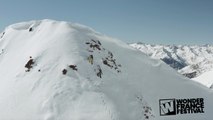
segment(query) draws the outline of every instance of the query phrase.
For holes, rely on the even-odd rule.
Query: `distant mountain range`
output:
[[[211,71],[213,68],[213,45],[166,45],[156,45],[141,43],[135,43],[129,45],[141,51],[147,55],[155,59],[160,59],[167,64],[178,71],[180,73],[189,78],[195,78],[206,72]]]

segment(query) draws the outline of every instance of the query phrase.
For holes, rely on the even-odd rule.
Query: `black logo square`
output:
[[[160,115],[161,116],[176,115],[176,104],[175,99],[160,99],[159,101]]]

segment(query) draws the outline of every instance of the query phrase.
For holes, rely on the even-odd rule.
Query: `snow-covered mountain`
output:
[[[211,45],[196,46],[182,45],[155,45],[140,43],[134,43],[129,45],[137,49],[138,49],[149,56],[150,56],[155,59],[160,59],[170,66],[175,69],[180,73],[190,78],[193,78],[198,76],[204,73],[213,69],[213,46]]]
[[[0,56],[0,120],[172,120],[211,120],[213,117],[212,110],[213,112],[213,96],[212,92],[204,86],[196,82],[190,80],[180,75],[174,70],[159,60],[155,60],[148,57],[144,54],[119,40],[111,38],[96,32],[92,29],[79,24],[50,20],[41,20],[39,21],[32,21],[14,24],[8,27],[1,33],[0,44],[1,53]]]

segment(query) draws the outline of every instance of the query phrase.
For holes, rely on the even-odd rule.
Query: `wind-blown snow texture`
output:
[[[211,120],[213,117],[212,110],[213,112],[213,96],[212,92],[201,85],[197,83],[184,78],[162,62],[158,60],[151,59],[142,53],[130,47],[126,44],[118,40],[108,37],[96,32],[90,28],[78,24],[48,20],[42,20],[40,21],[32,21],[15,24],[8,27],[1,33],[0,44],[1,53],[0,58],[0,120],[172,120]],[[170,116],[159,116],[159,99],[164,99],[166,98],[204,98],[205,102],[205,113],[199,114],[194,114]]]
[[[141,43],[135,43],[129,45],[137,49],[138,49],[149,56],[155,59],[160,59],[170,66],[175,69],[180,73],[189,78],[191,78],[195,79],[204,73],[212,70],[213,68],[213,46],[209,45],[198,46],[176,45],[153,45]],[[213,80],[209,79],[205,79],[201,80],[196,80],[199,82],[205,85],[207,85],[202,81],[211,81],[213,84]]]

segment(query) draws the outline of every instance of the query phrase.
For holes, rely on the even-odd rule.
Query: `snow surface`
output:
[[[161,61],[152,59],[139,51],[132,48],[128,45],[117,39],[111,38],[96,32],[92,29],[79,24],[50,20],[40,20],[20,23],[9,26],[1,33],[0,44],[1,53],[0,58],[0,120],[211,120],[213,117],[212,110],[213,112],[213,92],[200,84],[189,80],[176,73],[176,71],[169,67]],[[193,114],[170,116],[159,116],[159,99],[173,98],[179,99],[184,98],[204,98],[205,102],[205,113],[199,114]],[[88,61],[89,55],[93,55],[93,62]],[[76,65],[77,70],[70,68],[69,65]],[[30,60],[33,60],[28,69],[26,67]],[[97,75],[101,71],[103,73],[101,77]],[[66,73],[63,73],[65,69]]]
[[[192,79],[194,80],[201,83],[202,84],[203,84],[208,87],[211,88],[213,87],[213,70],[211,71],[206,72],[195,78]]]

